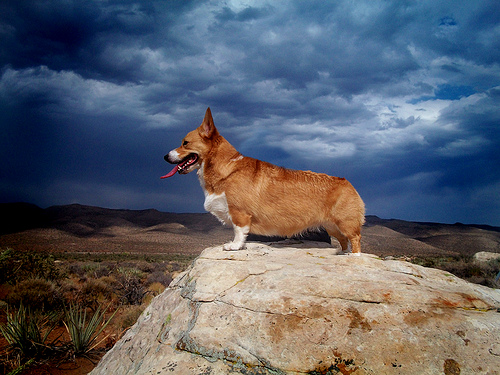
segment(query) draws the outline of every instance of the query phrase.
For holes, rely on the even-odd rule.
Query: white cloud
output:
[[[150,86],[146,86],[134,84],[118,84],[104,80],[86,79],[76,73],[69,71],[55,72],[44,66],[37,68],[31,68],[20,70],[7,69],[2,76],[0,82],[0,96],[12,105],[21,105],[34,100],[38,102],[31,109],[39,109],[44,113],[59,117],[69,118],[79,116],[99,117],[103,116],[126,117],[137,122],[137,126],[156,127],[168,127],[177,122],[171,115],[154,111],[145,99]],[[107,123],[110,127],[117,124]]]
[[[280,137],[274,136],[267,138],[267,144],[272,147],[280,148],[287,152],[293,152],[294,156],[304,160],[315,162],[319,160],[332,159],[347,157],[354,155],[356,151],[356,145],[351,142],[333,142],[328,139],[316,137],[311,139],[304,139],[303,137],[291,136],[286,136]]]

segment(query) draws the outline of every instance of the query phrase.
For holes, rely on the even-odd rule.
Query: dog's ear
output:
[[[202,137],[209,138],[213,136],[216,131],[210,108],[208,107],[206,111],[204,119],[202,123],[199,128],[199,132]]]

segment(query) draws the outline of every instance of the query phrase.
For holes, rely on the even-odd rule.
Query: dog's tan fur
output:
[[[364,203],[355,189],[346,179],[308,171],[289,170],[269,163],[241,155],[231,144],[220,135],[215,127],[209,107],[203,121],[199,127],[186,135],[181,146],[164,157],[170,163],[181,163],[194,154],[198,157],[194,163],[178,173],[185,174],[197,169],[201,185],[205,193],[205,208],[219,218],[222,222],[233,225],[235,232],[235,241],[223,246],[227,250],[235,250],[243,248],[248,233],[271,235],[289,236],[300,233],[312,228],[325,228],[331,237],[335,237],[340,243],[343,251],[347,251],[350,240],[353,254],[360,254],[360,231],[365,219]]]

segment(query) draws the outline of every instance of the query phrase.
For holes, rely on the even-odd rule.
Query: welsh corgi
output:
[[[365,220],[365,209],[363,201],[355,189],[346,179],[308,171],[291,170],[252,158],[243,156],[224,138],[220,135],[214,124],[210,108],[207,108],[202,124],[198,128],[188,133],[182,141],[181,146],[169,152],[164,158],[168,162],[175,165],[171,172],[160,178],[167,178],[177,174],[188,174],[196,169],[200,183],[205,195],[204,208],[218,218],[223,223],[234,227],[234,241],[224,244],[224,250],[239,250],[245,247],[246,238],[249,233],[271,236],[291,236],[311,229],[324,228],[330,236],[338,240],[343,252],[347,252],[350,244],[353,255],[360,255],[361,228]]]

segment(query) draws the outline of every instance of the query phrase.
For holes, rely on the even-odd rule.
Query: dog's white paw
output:
[[[339,253],[339,255],[349,256],[353,256],[360,257],[361,255],[361,253],[360,252],[356,253],[342,251],[342,252]]]
[[[223,250],[228,251],[234,251],[243,249],[245,244],[240,242],[236,242],[232,241],[234,242],[230,242],[223,245]]]

